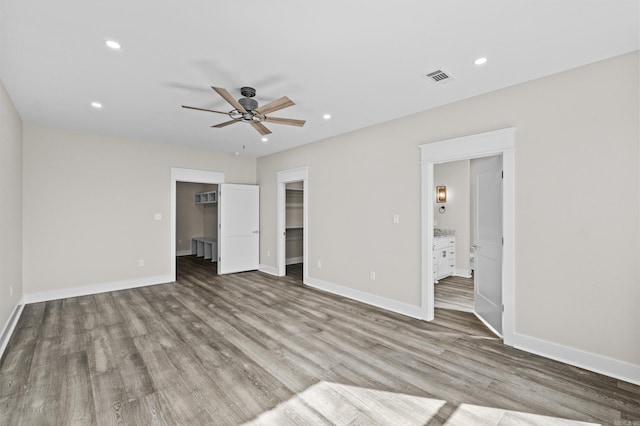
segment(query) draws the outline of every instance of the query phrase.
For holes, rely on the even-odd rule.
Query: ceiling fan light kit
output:
[[[284,96],[263,106],[259,106],[258,102],[254,99],[256,91],[253,87],[242,87],[240,90],[243,97],[236,100],[225,88],[210,87],[235,109],[228,112],[219,111],[182,105],[182,107],[197,110],[227,115],[231,120],[210,127],[221,128],[239,122],[244,122],[248,123],[259,133],[263,136],[272,133],[262,122],[281,124],[301,127],[305,125],[305,120],[283,118],[267,116],[267,114],[295,105],[288,97]]]

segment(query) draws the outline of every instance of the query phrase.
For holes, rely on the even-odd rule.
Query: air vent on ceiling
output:
[[[442,83],[447,82],[453,79],[453,78],[450,73],[447,72],[441,68],[435,71],[429,73],[424,77],[426,77],[434,82],[439,84]]]

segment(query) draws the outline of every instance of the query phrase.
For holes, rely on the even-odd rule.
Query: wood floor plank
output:
[[[35,341],[9,347],[3,361],[0,371],[0,398],[13,396],[25,390],[26,388],[33,359],[32,360],[36,345]],[[26,327],[21,330],[31,330],[33,327]]]
[[[93,397],[93,393],[89,376],[87,356],[85,352],[75,352],[65,356],[65,379],[63,387],[60,390],[60,411],[57,420],[60,424],[75,425],[95,425],[97,422]]]
[[[214,263],[193,257],[178,258],[178,281],[174,283],[26,305],[0,363],[0,424],[138,425],[143,424],[235,425],[240,424],[413,424],[575,424],[579,421],[603,424],[632,424],[640,421],[640,387],[505,346],[472,313],[438,308],[435,321],[427,323],[307,287],[301,283],[302,265],[289,266],[286,278],[254,272],[217,276]]]
[[[474,277],[468,278],[455,276],[452,276],[441,279],[434,287],[434,306],[438,308],[468,312],[473,312],[474,306]]]
[[[119,371],[115,370],[102,373],[92,374],[90,377],[94,398],[93,398],[97,424],[104,425],[110,425],[123,424],[122,413],[122,405],[127,401],[124,385]]]

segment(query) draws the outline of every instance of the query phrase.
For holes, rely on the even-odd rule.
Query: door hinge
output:
[[[504,304],[502,304],[502,312],[504,312]]]
[[[504,178],[504,171],[501,171],[501,178]]]
[[[502,245],[504,245],[504,237],[501,238]]]

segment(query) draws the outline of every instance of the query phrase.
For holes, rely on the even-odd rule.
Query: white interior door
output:
[[[218,273],[223,274],[254,270],[258,269],[259,263],[259,187],[255,185],[229,184],[220,184],[218,188]]]
[[[502,191],[502,156],[495,156],[477,160],[477,166],[474,176],[476,195],[476,217],[474,245],[475,249],[474,282],[474,307],[476,314],[494,329],[498,334],[502,335]]]

